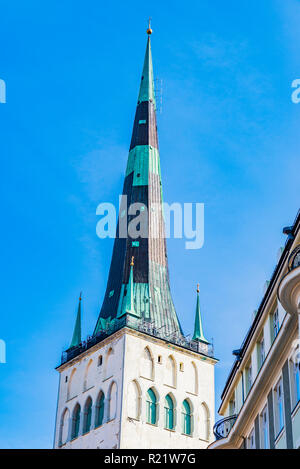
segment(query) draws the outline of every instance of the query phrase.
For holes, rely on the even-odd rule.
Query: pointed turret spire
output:
[[[207,344],[209,343],[205,338],[203,332],[202,322],[201,315],[200,306],[199,291],[199,283],[197,286],[197,296],[196,311],[195,320],[194,331],[193,340],[199,341],[203,342]]]
[[[106,292],[94,334],[98,333],[106,328],[111,323],[125,314],[134,315],[138,321],[146,321],[152,324],[154,328],[160,331],[160,336],[182,335],[181,327],[176,313],[171,295],[169,281],[168,263],[162,205],[162,189],[158,143],[152,58],[150,38],[152,31],[149,23],[147,32],[148,36],[140,88],[128,158],[123,189],[123,199],[127,201],[120,210],[118,224]],[[135,216],[128,214],[128,208],[134,204],[140,204],[140,214],[135,214],[143,219],[145,231],[138,237],[131,237],[129,233],[125,238],[121,236],[120,221],[122,219],[122,235],[124,225],[128,225]],[[134,268],[129,262],[134,255]]]
[[[70,346],[70,348],[78,346],[81,342],[81,305],[82,297],[82,293],[81,291],[79,298],[78,308],[77,313],[75,325],[72,340]]]
[[[149,28],[147,31],[148,35],[147,45],[146,50],[141,81],[138,99],[138,104],[145,102],[153,102],[155,106],[154,78],[153,73],[152,56],[150,35],[153,31]],[[150,34],[148,31],[152,31]]]
[[[129,281],[128,281],[126,297],[125,305],[124,310],[124,314],[128,314],[137,317],[139,317],[135,310],[134,299],[134,289],[133,274],[134,260],[134,256],[132,256],[130,267]]]

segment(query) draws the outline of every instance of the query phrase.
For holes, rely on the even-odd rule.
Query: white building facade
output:
[[[223,392],[219,412],[223,419],[217,422],[214,429],[217,440],[210,445],[209,449],[300,449],[300,292],[300,211],[293,225],[284,229],[284,233],[288,235],[285,247],[281,250],[277,264],[271,279],[266,285],[266,291],[252,324],[240,350],[235,351],[236,358]]]
[[[55,439],[55,448],[100,448],[135,448],[205,448],[213,441],[214,405],[214,366],[216,362],[213,358],[125,327],[120,330],[74,359],[59,366],[60,380]]]

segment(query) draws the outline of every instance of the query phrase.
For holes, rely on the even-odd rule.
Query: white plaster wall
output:
[[[98,344],[98,348],[93,348],[91,352],[69,364],[61,371],[58,401],[57,417],[55,437],[55,447],[59,447],[61,419],[62,414],[67,407],[70,414],[67,443],[62,446],[64,448],[110,448],[119,447],[120,420],[122,388],[124,336],[115,337],[110,341]],[[95,420],[96,406],[96,401],[101,389],[105,395],[104,423],[100,428],[93,429]],[[83,414],[85,402],[90,395],[93,401],[91,430],[87,435],[82,435],[83,423]],[[71,422],[73,410],[78,402],[81,407],[81,417],[79,437],[71,441]],[[117,384],[117,395],[116,412],[114,418],[108,422],[111,417],[108,412],[109,408],[108,395],[113,382]],[[103,358],[102,366],[98,366],[98,358],[101,354]],[[73,378],[70,384],[72,374]]]
[[[80,449],[97,448],[103,449],[120,448],[204,448],[213,441],[214,407],[214,362],[197,354],[177,348],[158,340],[133,332],[122,331],[94,347],[80,358],[61,368],[55,441],[55,447]],[[155,426],[146,423],[146,394],[150,387],[154,388],[159,398],[158,422]],[[176,408],[175,432],[164,429],[164,397],[171,392]],[[188,399],[191,403],[193,414],[192,436],[183,435],[181,428],[181,406],[184,399]],[[90,395],[93,402],[91,431],[83,436],[83,415],[85,403]],[[105,408],[103,424],[98,428],[94,428],[97,398],[101,390],[105,395]],[[81,407],[81,419],[79,436],[71,441],[71,425],[73,411],[78,402]],[[108,410],[109,406],[108,397],[113,382],[117,384],[117,394],[116,415],[110,420]],[[68,429],[64,428],[63,434],[68,435],[66,444],[60,445],[61,420],[66,408],[69,416]],[[153,371],[149,365],[148,355],[153,361]],[[98,367],[98,358],[102,354],[102,365]],[[147,346],[151,354],[144,353]],[[158,356],[161,356],[161,364],[158,363]],[[180,372],[180,362],[182,367]]]
[[[209,360],[205,360],[198,355],[185,351],[159,341],[153,341],[144,336],[140,337],[136,335],[126,334],[125,353],[124,386],[121,433],[121,448],[206,448],[214,439],[212,430],[214,421],[214,364]],[[146,424],[146,393],[149,388],[154,388],[158,398],[158,420],[157,425]],[[193,429],[192,436],[183,435],[181,429],[181,405],[184,399],[189,399],[193,409]],[[164,425],[164,400],[168,392],[172,395],[176,408],[175,431],[165,430]],[[152,379],[146,377],[141,365],[145,347],[149,347],[154,363],[154,371]],[[132,389],[131,385],[132,381],[137,382],[140,391],[139,414],[136,419],[132,418],[132,400],[134,396],[128,394],[128,390]],[[176,368],[175,379],[175,386],[170,385],[170,362],[167,358],[171,355],[175,361]],[[206,412],[207,407],[209,410],[210,418],[207,431]],[[179,370],[180,363],[183,363],[183,371]],[[158,364],[158,356],[161,356],[162,362]],[[195,374],[198,380],[195,384]],[[203,402],[206,407],[202,406]]]

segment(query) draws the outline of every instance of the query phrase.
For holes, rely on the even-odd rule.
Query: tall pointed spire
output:
[[[123,201],[120,212],[106,292],[94,333],[97,334],[109,324],[121,317],[127,309],[134,311],[137,321],[146,321],[167,337],[174,334],[181,336],[182,330],[173,303],[170,290],[164,221],[162,207],[162,190],[156,116],[153,70],[150,37],[152,31],[150,24],[147,31],[148,37],[141,81],[123,189]],[[121,226],[128,225],[137,215],[147,228],[146,233],[138,234],[137,238],[128,233],[127,237],[123,237]],[[134,215],[128,215],[129,207],[139,203],[139,211]],[[134,269],[129,263],[134,255]],[[132,291],[134,291],[134,304],[129,304],[133,297]]]
[[[196,309],[195,320],[194,331],[193,340],[199,341],[203,342],[207,344],[209,343],[205,338],[203,332],[202,322],[201,315],[200,307],[199,290],[199,283],[197,286],[197,298]]]
[[[82,293],[81,291],[79,298],[78,308],[77,313],[75,325],[72,340],[70,346],[70,348],[78,346],[81,342],[81,305],[82,297]]]
[[[150,34],[148,38],[146,51],[140,87],[138,99],[138,104],[143,102],[147,102],[151,101],[155,104],[154,80],[153,73],[152,56],[151,47]]]

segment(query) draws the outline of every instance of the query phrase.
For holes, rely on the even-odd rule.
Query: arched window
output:
[[[72,429],[71,438],[73,439],[77,438],[79,434],[80,422],[80,418],[81,408],[79,404],[76,404],[76,405],[73,412],[72,421]]]
[[[70,378],[68,383],[67,394],[67,400],[68,400],[74,397],[76,392],[78,392],[78,389],[76,389],[78,386],[78,373],[76,373],[76,368],[74,368],[71,373]]]
[[[174,358],[170,355],[167,360],[166,362],[165,377],[165,384],[170,385],[168,386],[176,387],[176,363]]]
[[[182,404],[182,432],[187,435],[191,435],[191,428],[192,418],[191,411],[191,407],[188,401],[186,400],[184,400]]]
[[[174,428],[174,405],[172,397],[168,394],[165,398],[165,427],[166,429],[173,430]]]
[[[91,427],[92,408],[92,400],[89,396],[88,398],[84,408],[84,413],[83,432],[84,434],[89,432]]]
[[[110,387],[108,395],[108,419],[109,421],[114,419],[116,417],[117,407],[117,386],[115,382],[113,382]]]
[[[198,376],[197,367],[195,363],[194,362],[190,362],[186,368],[186,378],[185,383],[186,381],[186,390],[191,393],[196,394],[198,394]]]
[[[140,417],[141,396],[141,392],[140,387],[136,380],[134,380],[129,383],[127,396],[128,396],[127,406],[128,410],[128,417],[138,420]]]
[[[114,371],[113,370],[113,360],[114,350],[111,348],[110,348],[107,353],[105,360],[105,368],[104,373],[105,379],[107,379],[113,376]]]
[[[200,430],[200,438],[207,441],[210,439],[210,414],[209,409],[206,403],[202,401],[202,403],[199,410],[200,410],[199,420]]]
[[[63,445],[67,442],[68,436],[69,423],[69,419],[70,413],[68,408],[66,408],[63,413],[61,417],[60,435],[59,438],[59,445]]]
[[[154,424],[156,424],[157,418],[157,401],[156,396],[153,390],[149,389],[147,393],[146,402],[146,417],[147,423]]]
[[[90,359],[85,371],[84,379],[83,388],[84,391],[88,390],[91,386],[90,380],[91,376],[89,375],[91,375],[90,371],[93,361],[94,360]]]
[[[143,354],[141,362],[141,370],[140,375],[145,378],[153,380],[154,378],[154,362],[149,348],[147,347],[143,350]]]
[[[96,427],[98,427],[102,425],[103,424],[104,416],[104,410],[105,396],[103,392],[101,390],[98,396],[96,407],[95,426]]]

